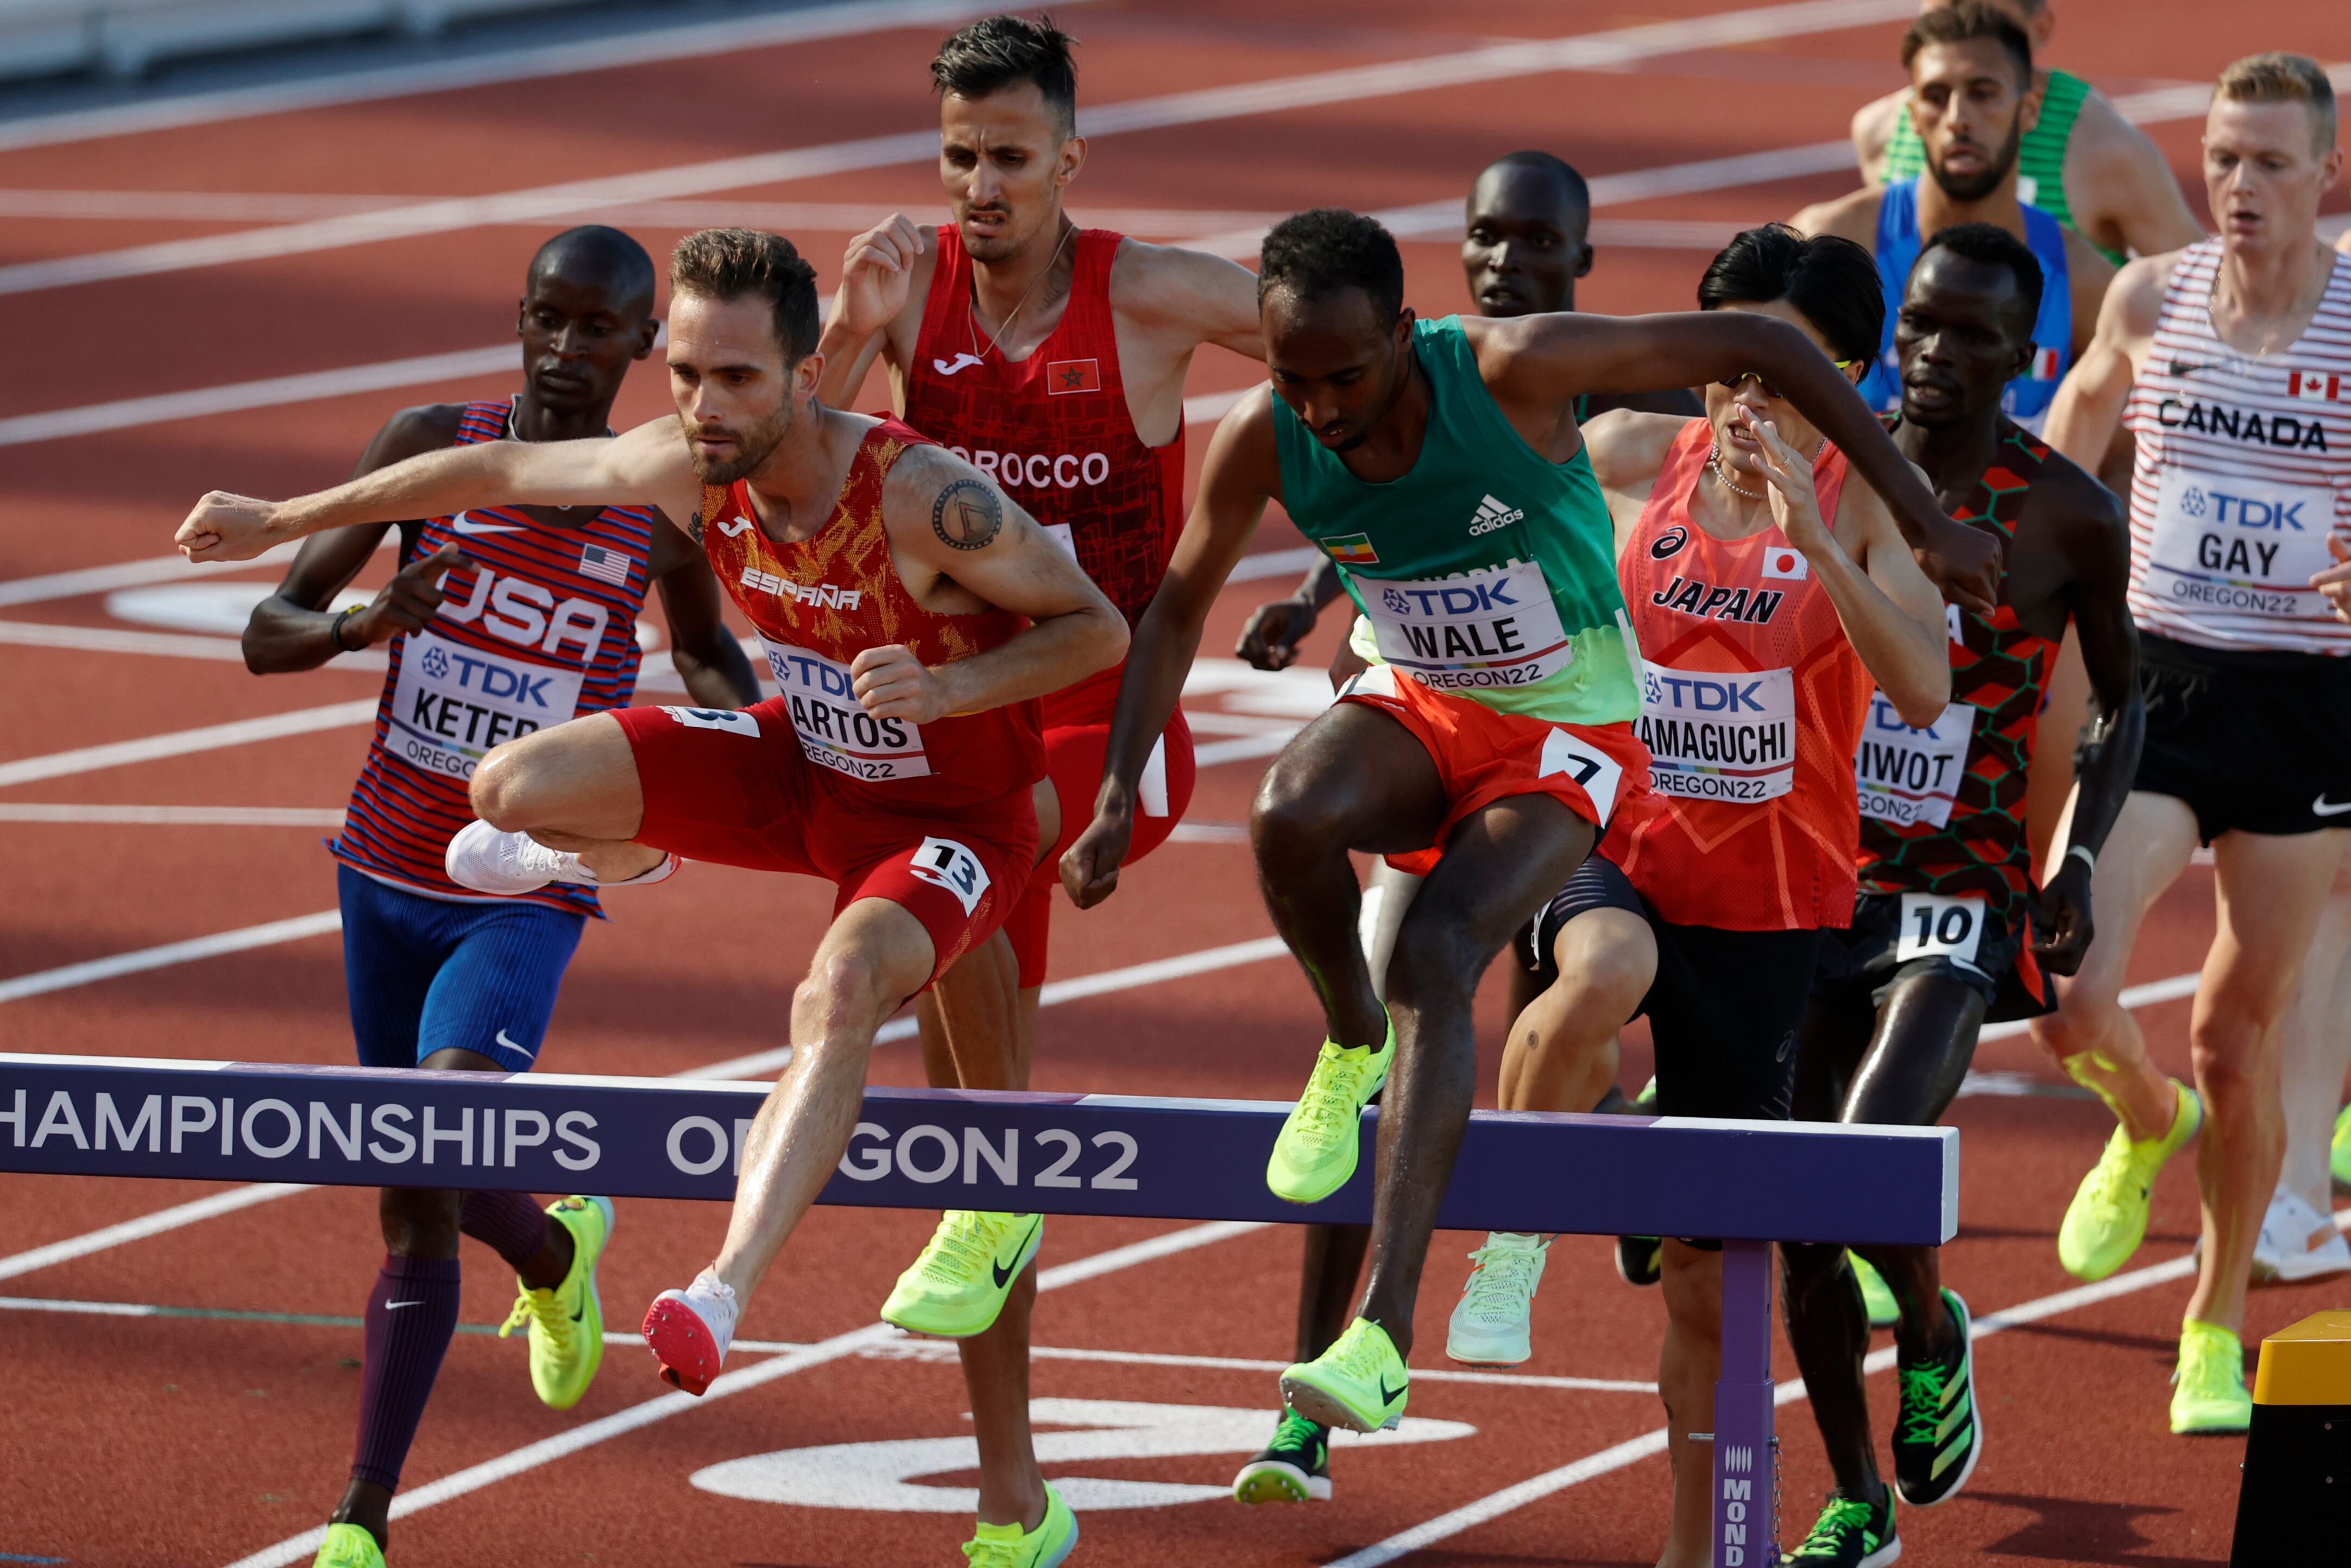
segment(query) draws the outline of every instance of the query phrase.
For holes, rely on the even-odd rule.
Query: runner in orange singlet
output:
[[[1644,660],[1641,737],[1652,753],[1651,794],[1625,804],[1603,842],[1535,920],[1528,962],[1548,985],[1512,1026],[1502,1071],[1504,1109],[1589,1108],[1614,1077],[1616,1029],[1646,1011],[1656,1047],[1658,1109],[1670,1115],[1785,1119],[1821,932],[1846,923],[1854,906],[1858,817],[1853,758],[1875,682],[1907,719],[1924,724],[1943,713],[1949,688],[1942,605],[1876,494],[1847,477],[1845,459],[1767,385],[1750,376],[1708,389],[1705,420],[1614,412],[1585,427],[1595,470],[1617,525],[1619,578]],[[1876,351],[1883,307],[1868,252],[1841,238],[1807,239],[1778,225],[1741,234],[1714,260],[1698,291],[1701,308],[1762,311],[1793,322],[1856,380]],[[1674,1529],[1663,1562],[1707,1561],[1709,1453],[1686,1435],[1709,1428],[1719,1348],[1719,1243],[1666,1240],[1662,1258],[1669,1325],[1660,1374],[1676,1479]],[[1449,1324],[1447,1355],[1472,1364],[1517,1365],[1531,1354],[1531,1308],[1549,1238],[1490,1233]]]

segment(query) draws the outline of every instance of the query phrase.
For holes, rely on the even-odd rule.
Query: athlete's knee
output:
[[[2190,1052],[2194,1079],[2209,1106],[2225,1114],[2235,1109],[2258,1107],[2265,1100],[2276,1106],[2280,1091],[2278,1065],[2268,1031],[2231,1032],[2222,1039],[2215,1030],[2192,1030]]]
[[[1264,776],[1251,807],[1251,838],[1260,856],[1311,855],[1328,852],[1335,843],[1343,848],[1348,824],[1344,791],[1331,789],[1330,781],[1301,766],[1276,766]]]
[[[890,987],[883,967],[872,954],[846,946],[820,953],[795,993],[795,1014],[820,1027],[828,1037],[838,1028],[874,1021],[894,1009],[902,998],[886,994]]]
[[[451,1258],[457,1254],[464,1195],[457,1191],[420,1188],[383,1188],[380,1199],[380,1223],[387,1251],[399,1257]]]
[[[499,747],[486,754],[477,766],[469,785],[469,800],[475,816],[501,831],[522,831],[533,825],[530,815],[536,791],[535,769],[527,755],[512,747]]]

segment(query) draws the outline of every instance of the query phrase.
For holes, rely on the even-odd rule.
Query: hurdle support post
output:
[[[1715,1388],[1712,1449],[1714,1563],[1717,1568],[1767,1568],[1777,1563],[1777,1454],[1774,1437],[1774,1385],[1771,1376],[1771,1243],[1730,1239],[1723,1243],[1720,1320],[1721,1331],[1719,1371]]]

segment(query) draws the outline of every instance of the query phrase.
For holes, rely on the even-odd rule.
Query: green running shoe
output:
[[[1408,1399],[1409,1375],[1385,1330],[1359,1316],[1328,1351],[1312,1362],[1291,1364],[1280,1379],[1285,1404],[1296,1413],[1324,1427],[1369,1432],[1398,1426]]]
[[[2330,1147],[2330,1167],[2333,1182],[2338,1192],[2351,1191],[2351,1105],[2346,1105],[2339,1113],[2335,1123]]]
[[[1280,1415],[1272,1441],[1244,1465],[1233,1481],[1233,1497],[1245,1506],[1280,1501],[1329,1500],[1332,1492],[1328,1469],[1328,1432],[1322,1425],[1286,1408]]]
[[[1306,1205],[1322,1200],[1343,1186],[1357,1168],[1362,1111],[1384,1082],[1395,1056],[1395,1038],[1392,1019],[1384,1045],[1376,1051],[1368,1047],[1346,1048],[1324,1041],[1307,1086],[1284,1123],[1269,1162],[1267,1178],[1270,1191],[1284,1200]]]
[[[1042,1215],[947,1210],[920,1256],[900,1277],[879,1314],[886,1322],[913,1333],[950,1338],[972,1337],[984,1333],[994,1323],[1015,1281],[1036,1256],[1041,1242]]]
[[[2117,1124],[2097,1163],[2083,1180],[2064,1216],[2057,1240],[2061,1264],[2076,1278],[2092,1282],[2106,1279],[2129,1260],[2143,1239],[2148,1219],[2149,1197],[2156,1176],[2168,1158],[2195,1135],[2202,1121],[2202,1108],[2194,1090],[2174,1080],[2177,1100],[2173,1125],[2161,1137],[2133,1143],[2125,1128]]]
[[[1531,1356],[1531,1304],[1545,1266],[1551,1236],[1529,1233],[1489,1232],[1485,1245],[1469,1254],[1474,1266],[1449,1321],[1446,1352],[1450,1360],[1471,1366],[1516,1367]]]
[[[1892,1326],[1898,1322],[1900,1315],[1898,1302],[1878,1271],[1856,1252],[1848,1251],[1846,1255],[1859,1287],[1870,1326],[1875,1329]]]
[[[549,1407],[564,1411],[579,1404],[600,1368],[604,1341],[595,1270],[615,1224],[614,1207],[608,1197],[573,1195],[551,1203],[545,1211],[571,1235],[574,1257],[564,1280],[553,1290],[532,1290],[517,1281],[518,1297],[498,1336],[507,1338],[516,1328],[528,1326],[530,1380],[538,1397]]]
[[[1902,1548],[1896,1530],[1894,1496],[1889,1490],[1877,1506],[1832,1490],[1810,1535],[1782,1561],[1822,1568],[1885,1568],[1899,1560]]]
[[[1972,1381],[1971,1317],[1962,1298],[1947,1288],[1940,1294],[1959,1333],[1944,1354],[1918,1364],[1902,1362],[1897,1349],[1898,1407],[1894,1442],[1897,1490],[1904,1503],[1928,1508],[1949,1499],[1964,1486],[1980,1457],[1984,1434]]]
[[[372,1535],[363,1526],[349,1523],[331,1523],[327,1527],[324,1540],[314,1561],[313,1568],[385,1568],[385,1558]]]
[[[1050,1482],[1045,1487],[1047,1507],[1044,1517],[1035,1531],[1024,1531],[1017,1524],[977,1523],[975,1538],[961,1547],[971,1568],[1058,1568],[1070,1555],[1079,1538],[1079,1526],[1072,1511]]]
[[[2248,1431],[2252,1406],[2243,1377],[2243,1353],[2240,1336],[2222,1327],[2198,1320],[2183,1320],[2169,1416],[2171,1431],[2176,1435],[2239,1434]]]

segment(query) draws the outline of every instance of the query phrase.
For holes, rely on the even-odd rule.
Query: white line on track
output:
[[[68,824],[283,827],[340,829],[345,814],[341,809],[146,805],[99,805],[71,803],[0,802],[0,822]]]
[[[243,664],[244,654],[240,639],[220,636],[123,631],[110,628],[0,621],[0,644],[59,648],[78,651],[146,654]]]
[[[372,722],[379,705],[376,696],[334,704],[0,763],[0,788],[124,765]]]
[[[486,224],[568,216],[610,204],[687,196],[929,161],[936,157],[937,130],[925,129],[465,198],[417,203],[372,212],[0,267],[0,295],[162,274],[471,229]],[[1910,0],[1800,0],[1794,4],[1740,10],[1546,40],[1506,44],[1116,102],[1081,111],[1081,128],[1090,138],[1272,114],[1330,104],[1357,105],[1391,96],[1565,71],[1607,69],[1654,57],[1885,23],[1912,14]]]
[[[64,1240],[0,1259],[0,1279],[12,1278],[240,1209],[310,1188],[298,1184],[258,1184],[236,1187]]]
[[[333,933],[340,929],[340,911],[329,910],[145,948],[0,980],[0,1004],[132,974]]]
[[[222,573],[257,570],[290,560],[299,545],[290,543],[275,547],[248,561],[230,563],[192,563],[177,553],[0,581],[0,608],[107,592],[116,590]]]

